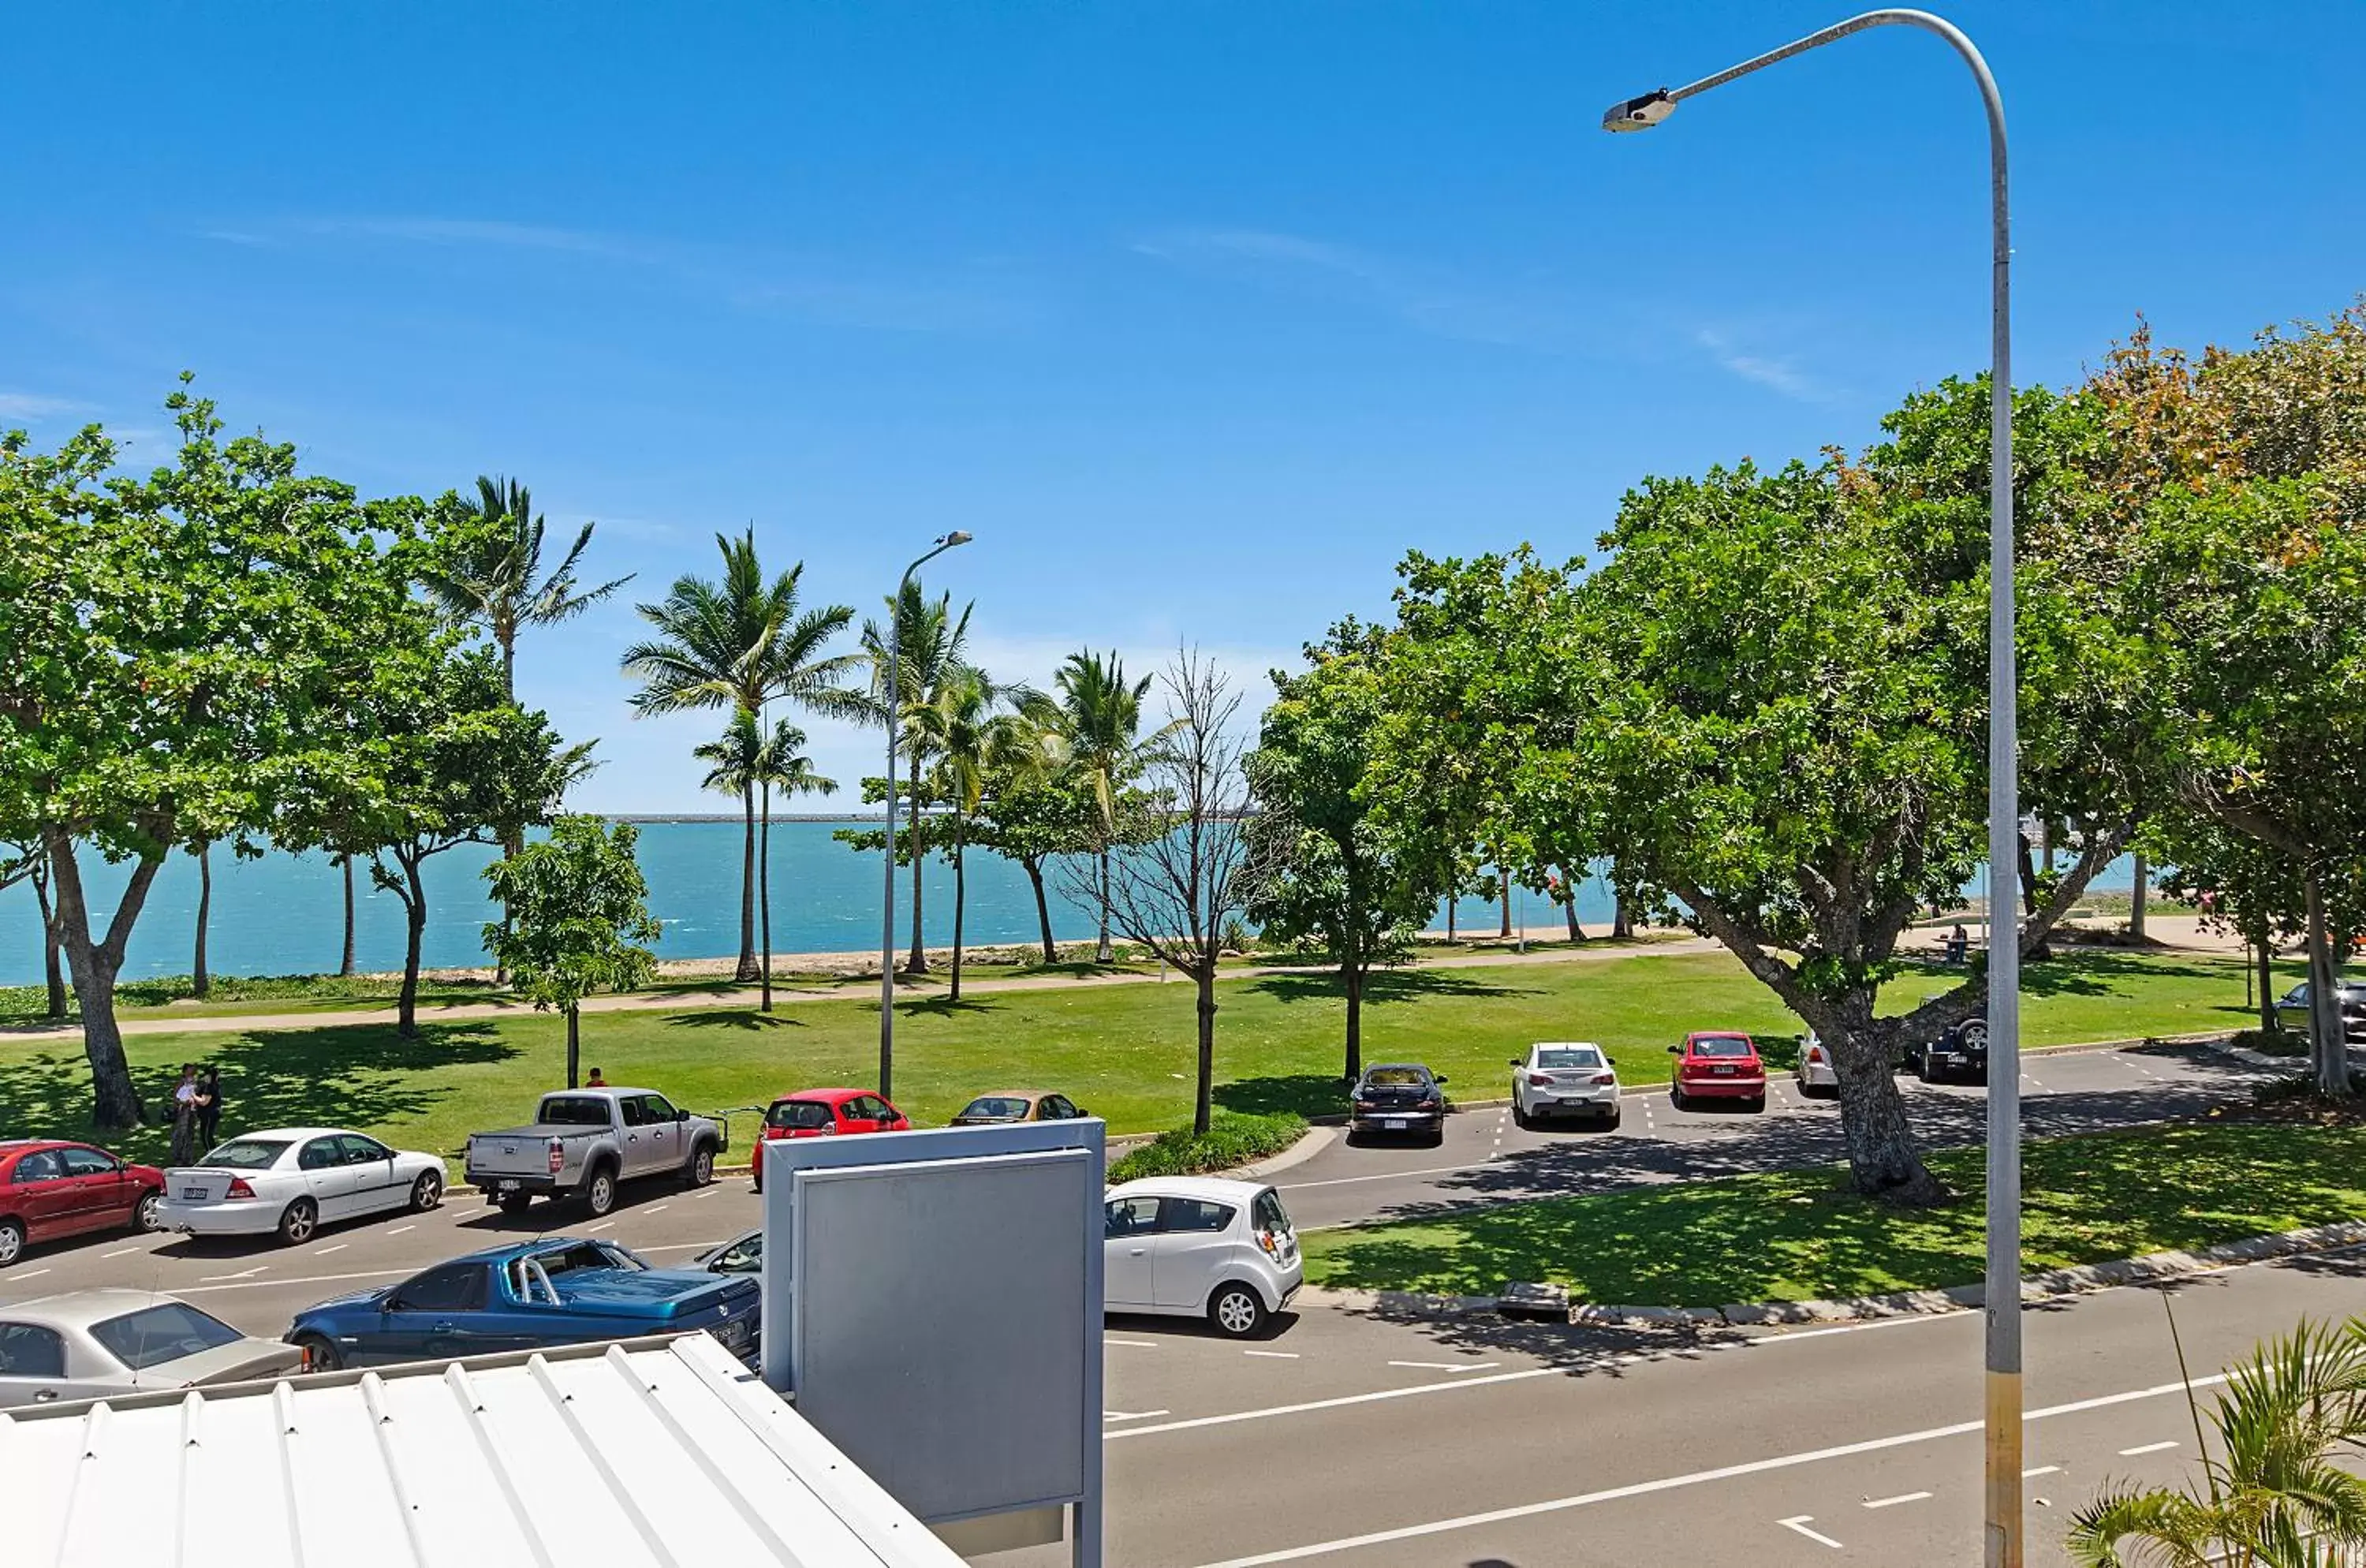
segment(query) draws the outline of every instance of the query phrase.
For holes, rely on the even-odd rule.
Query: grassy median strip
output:
[[[1941,1210],[1890,1211],[1847,1191],[1845,1168],[1831,1167],[1630,1189],[1587,1196],[1505,1203],[1437,1217],[1310,1234],[1304,1237],[1309,1282],[1335,1288],[1492,1295],[1511,1280],[1563,1282],[1573,1300],[1598,1303],[1707,1306],[1773,1300],[1835,1299],[1977,1282],[1983,1273],[1982,1152],[1971,1148],[1940,1152],[1930,1164],[1962,1197]],[[2042,1140],[2024,1149],[2024,1269],[2029,1271],[2214,1245],[2259,1235],[2366,1217],[2366,1126],[2214,1123]]]

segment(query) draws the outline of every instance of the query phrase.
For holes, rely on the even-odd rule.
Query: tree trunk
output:
[[[1352,960],[1342,965],[1341,975],[1346,999],[1344,1074],[1344,1081],[1352,1085],[1361,1077],[1360,1013],[1366,980],[1365,965],[1358,961]]]
[[[1562,878],[1563,904],[1570,941],[1574,944],[1584,942],[1588,939],[1580,922],[1576,908],[1577,882],[1564,871]]]
[[[1616,940],[1631,940],[1633,935],[1630,911],[1623,895],[1614,890],[1614,908],[1612,938]]]
[[[2328,934],[2320,872],[2312,866],[2304,875],[2308,981],[2310,1010],[2310,1060],[2318,1092],[2328,1097],[2347,1096],[2350,1091],[2345,1026],[2339,1005],[2338,970]]]
[[[47,1019],[62,1020],[67,1014],[67,990],[63,977],[57,917],[49,892],[51,873],[45,857],[37,862],[29,878],[33,886],[42,929]]]
[[[1512,881],[1506,869],[1499,865],[1497,869],[1501,899],[1500,939],[1509,941],[1513,936],[1513,893]]]
[[[2261,1031],[2270,1032],[2277,1031],[2280,1026],[2272,989],[2272,948],[2263,931],[2257,938],[2254,950],[2257,972],[2257,998]]]
[[[2129,927],[2131,938],[2139,942],[2146,940],[2146,925],[2149,872],[2145,854],[2141,850],[2134,851],[2132,894]]]
[[[514,658],[515,626],[505,623],[490,627],[501,652],[504,694],[513,706],[516,704],[514,686]],[[513,858],[523,850],[524,840],[522,830],[504,831],[501,846],[504,858]],[[494,984],[498,987],[506,986],[509,979],[506,964],[497,958]],[[505,938],[512,930],[512,916],[505,904],[500,920]]]
[[[417,1037],[416,1004],[427,908],[419,856],[406,854],[399,845],[395,851],[407,890],[400,896],[404,905],[406,924],[405,964],[398,1001],[398,1035],[406,1039]]]
[[[93,1122],[101,1130],[120,1131],[142,1124],[145,1111],[130,1072],[115,1012],[114,989],[128,939],[163,859],[143,857],[135,866],[103,941],[94,941],[90,932],[89,911],[72,840],[63,831],[51,828],[42,832],[57,895],[55,921],[80,1007],[85,1051],[93,1075]]]
[[[209,844],[201,844],[197,853],[200,880],[199,897],[197,909],[193,954],[191,993],[194,998],[203,1000],[209,995],[210,984],[207,950],[211,886],[209,853]]]
[[[1211,1115],[1214,1032],[1217,1009],[1214,988],[1216,966],[1212,944],[1195,976],[1197,989],[1198,1058],[1193,1131],[1203,1135],[1210,1130]]]
[[[759,899],[761,949],[761,987],[760,1010],[768,1014],[773,1010],[772,951],[770,926],[769,863],[770,791],[767,784],[762,787],[761,815],[759,843]]]
[[[524,845],[523,831],[511,831],[504,834],[501,845],[504,859],[513,858],[522,852]],[[509,974],[505,964],[497,958],[494,982],[497,987],[508,985]],[[512,931],[512,915],[505,904],[501,912],[501,924],[504,938]]]
[[[566,1073],[567,1089],[573,1089],[579,1087],[580,1041],[580,1008],[571,1004],[566,1010],[567,1035]]]
[[[1447,904],[1447,919],[1446,941],[1449,946],[1457,942],[1457,926],[1459,890],[1448,893]]]
[[[1040,857],[1021,857],[1020,863],[1030,878],[1038,912],[1043,964],[1048,966],[1057,964],[1057,952],[1048,911],[1048,906]]]
[[[928,961],[924,944],[922,837],[919,826],[921,798],[918,757],[915,748],[909,781],[909,840],[911,848],[911,879],[912,883],[910,949],[906,966],[907,975],[919,976],[928,973]]]
[[[1095,963],[1108,965],[1114,960],[1110,933],[1110,860],[1109,849],[1105,846],[1098,852],[1098,936]]]
[[[2020,865],[2019,872],[2024,916],[2034,917],[2037,910],[2036,871],[2031,841],[2026,833],[2018,833],[2017,838]],[[1995,919],[1995,911],[1991,910],[1991,919]]]
[[[343,885],[343,938],[339,974],[341,977],[350,977],[356,974],[355,874],[352,857],[350,853],[339,857],[342,868]]]
[[[1948,1194],[1922,1162],[1888,1058],[1889,1042],[1868,1027],[1826,1041],[1835,1064],[1843,1130],[1853,1183],[1859,1193],[1901,1206],[1930,1206],[1944,1201]],[[1869,990],[1850,1000],[1853,1016],[1870,1018],[1874,998]]]
[[[960,999],[963,960],[963,925],[965,897],[963,827],[960,810],[956,805],[953,819],[953,866],[955,877],[955,906],[951,967],[950,999],[956,1002]]]
[[[743,823],[743,864],[739,952],[735,972],[735,982],[745,985],[758,980],[760,974],[756,955],[756,928],[757,832],[753,782],[742,783]]]

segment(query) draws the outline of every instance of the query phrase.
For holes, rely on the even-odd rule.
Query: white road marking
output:
[[[1250,1349],[1244,1352],[1247,1357],[1268,1359],[1301,1359],[1300,1353]]]
[[[237,1273],[200,1277],[201,1282],[246,1280],[265,1271],[268,1266],[260,1266]]]
[[[2061,1466],[2049,1464],[2025,1469],[2022,1473],[2023,1480],[2057,1472],[2061,1472]]]
[[[339,1243],[318,1250],[315,1256],[324,1256],[346,1249],[350,1244]]]
[[[1166,1408],[1149,1411],[1130,1413],[1119,1411],[1104,1411],[1104,1420],[1123,1421],[1144,1419],[1170,1414]]]
[[[2179,1447],[2178,1441],[2172,1439],[2124,1449],[2118,1451],[2119,1457],[2133,1457],[2168,1450]]]
[[[1984,1422],[1976,1419],[1853,1443],[1778,1456],[1363,1535],[1290,1548],[1207,1565],[1203,1568],[1255,1568],[1540,1516],[1863,1454],[1980,1432]],[[1444,1388],[1465,1388],[1556,1372],[1561,1369],[1541,1368],[1472,1380],[1287,1407],[1121,1430],[1109,1434],[1110,1440],[1371,1400]],[[2068,1403],[2026,1412],[2025,1422],[2102,1408],[2224,1383],[2228,1374],[2221,1373]]]
[[[110,1259],[141,1250],[136,1247],[120,1248],[99,1255],[104,1259]]]
[[[399,1235],[417,1228],[416,1224],[411,1224],[394,1227],[384,1233],[388,1236]]]
[[[248,1280],[239,1276],[221,1277],[237,1282],[176,1286],[173,1294],[201,1293],[262,1287],[326,1283],[400,1276],[416,1272],[416,1268],[395,1268],[273,1280]]]
[[[1775,1521],[1779,1526],[1791,1530],[1806,1538],[1835,1550],[1842,1549],[1842,1543],[1807,1527],[1812,1521],[1813,1516],[1797,1516]]]
[[[586,1227],[588,1233],[595,1233],[613,1228],[616,1222],[613,1219],[599,1221]]]
[[[1934,1495],[1928,1491],[1919,1491],[1878,1499],[1867,1499],[1860,1505],[1867,1510],[1876,1510],[1931,1498]]]
[[[1212,1427],[1437,1393],[1556,1375],[1566,1375],[1567,1368],[1546,1366],[1434,1383],[1419,1384],[1279,1406],[1173,1421],[1155,1427],[1132,1428],[1110,1435],[1112,1439]]]
[[[51,1268],[45,1268],[13,1273],[9,1279],[18,1280],[39,1277],[51,1272]]]
[[[639,1212],[649,1215],[653,1215],[666,1211],[671,1205],[669,1203],[652,1205]]]
[[[1496,1361],[1484,1361],[1470,1363],[1448,1363],[1401,1360],[1391,1360],[1387,1363],[1392,1367],[1423,1370],[1432,1370],[1456,1372],[1493,1368],[1501,1364]]]
[[[1361,1176],[1331,1179],[1279,1185],[1279,1190],[1285,1192],[1310,1189],[1438,1174],[1451,1174],[1473,1168],[1470,1164],[1450,1167],[1426,1168],[1389,1171]]]
[[[1157,1342],[1144,1341],[1112,1338],[1105,1337],[1104,1345],[1129,1348],[1159,1348]]]

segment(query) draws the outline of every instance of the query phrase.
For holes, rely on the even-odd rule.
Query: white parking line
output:
[[[613,1219],[599,1221],[586,1227],[588,1233],[595,1233],[613,1228],[616,1222]]]
[[[1934,1495],[1929,1491],[1918,1491],[1878,1499],[1867,1499],[1860,1506],[1868,1510],[1883,1509],[1909,1503],[1929,1499]]]
[[[1495,1361],[1483,1361],[1469,1363],[1448,1363],[1400,1360],[1391,1360],[1387,1363],[1392,1367],[1420,1370],[1431,1370],[1457,1372],[1494,1368],[1502,1363]]]
[[[350,1244],[342,1243],[318,1249],[315,1256],[326,1256],[347,1248]]]
[[[1807,1527],[1812,1521],[1813,1516],[1797,1516],[1774,1521],[1781,1527],[1791,1530],[1806,1538],[1835,1550],[1842,1549],[1842,1543]]]
[[[1426,1168],[1394,1170],[1361,1176],[1340,1178],[1279,1185],[1279,1190],[1285,1192],[1310,1189],[1438,1174],[1450,1174],[1473,1168],[1470,1164],[1450,1167]]]
[[[1104,1342],[1106,1346],[1130,1348],[1158,1348],[1157,1342],[1144,1341],[1112,1338],[1105,1337]]]
[[[12,1273],[10,1277],[11,1280],[18,1280],[39,1277],[50,1273],[52,1269],[46,1268]]]
[[[667,1203],[652,1205],[640,1212],[647,1214],[653,1215],[666,1211],[670,1205]]]
[[[257,1267],[237,1273],[200,1277],[201,1282],[209,1283],[217,1281],[247,1280],[266,1270],[268,1265]]]
[[[1250,1349],[1244,1352],[1247,1357],[1268,1359],[1301,1359],[1300,1353]]]
[[[1170,1414],[1166,1409],[1141,1412],[1104,1411],[1104,1420],[1123,1421],[1144,1419]]]
[[[100,1255],[103,1259],[110,1259],[133,1253],[142,1249],[135,1247],[116,1249]]]
[[[392,1228],[384,1233],[389,1237],[401,1235],[417,1228],[415,1223]]]
[[[2124,1449],[2118,1451],[2119,1457],[2133,1457],[2168,1450],[2179,1447],[2178,1441],[2172,1439]]]
[[[2023,1480],[2049,1474],[2060,1472],[2061,1467],[2057,1465],[2049,1464],[2025,1469],[2022,1473]]]

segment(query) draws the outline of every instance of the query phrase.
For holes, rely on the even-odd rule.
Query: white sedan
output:
[[[0,1407],[34,1405],[286,1376],[308,1368],[308,1356],[299,1348],[278,1341],[252,1338],[170,1294],[106,1286],[0,1305]]]
[[[1838,1076],[1831,1051],[1821,1042],[1816,1032],[1811,1029],[1806,1034],[1797,1077],[1801,1095],[1811,1097],[1828,1093],[1838,1096]]]
[[[1535,1043],[1525,1057],[1513,1057],[1512,1099],[1515,1123],[1525,1129],[1549,1118],[1583,1115],[1613,1128],[1619,1124],[1621,1087],[1606,1050],[1593,1042]]]
[[[309,1241],[321,1225],[377,1213],[431,1210],[440,1204],[446,1179],[444,1161],[434,1155],[397,1151],[365,1134],[337,1129],[293,1128],[249,1133],[219,1145],[196,1166],[168,1168],[156,1216],[159,1228],[202,1235],[276,1234],[290,1246]]]

